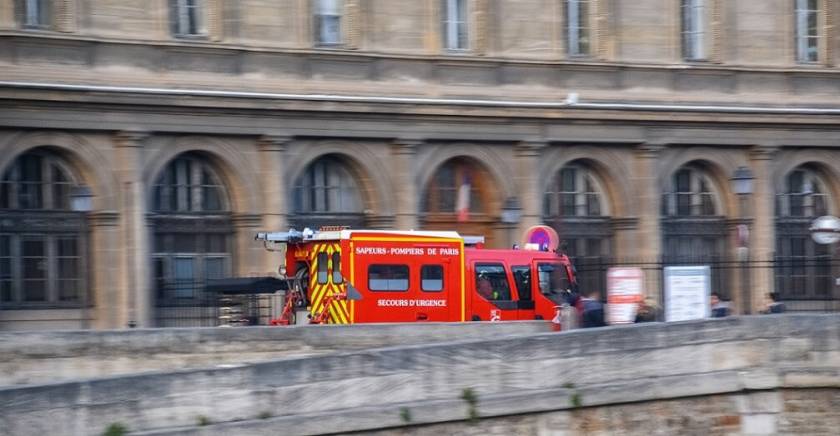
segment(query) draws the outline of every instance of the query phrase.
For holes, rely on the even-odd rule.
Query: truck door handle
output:
[[[428,315],[425,313],[417,313],[416,318],[418,320],[428,320]]]

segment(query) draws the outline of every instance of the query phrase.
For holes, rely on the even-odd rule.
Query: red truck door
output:
[[[518,315],[518,319],[523,320],[535,319],[535,303],[533,297],[533,281],[532,266],[527,264],[515,265],[511,267],[511,271],[516,288],[519,300],[517,305]]]
[[[502,321],[519,319],[518,308],[515,291],[510,280],[509,272],[504,262],[488,260],[478,260],[470,262],[472,277],[467,277],[471,282],[470,300],[471,299],[469,319],[476,321],[482,321],[497,320]]]

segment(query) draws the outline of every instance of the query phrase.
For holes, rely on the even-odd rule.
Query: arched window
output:
[[[496,247],[496,228],[500,206],[499,193],[495,183],[496,179],[488,169],[477,160],[466,157],[455,157],[444,162],[436,168],[424,187],[421,206],[421,220],[424,230],[454,230],[464,235],[484,236],[487,247]]]
[[[585,162],[575,161],[564,166],[554,174],[545,190],[543,198],[543,221],[556,229],[562,240],[563,247],[575,264],[579,283],[582,289],[604,289],[606,276],[607,254],[611,252],[612,229],[604,190],[597,174]]]
[[[776,223],[775,290],[781,299],[787,300],[792,310],[808,307],[813,310],[815,301],[829,301],[833,294],[835,273],[831,265],[834,263],[831,246],[816,244],[811,237],[809,227],[815,217],[833,214],[827,184],[812,165],[802,165],[789,172],[785,177],[777,195],[776,214]]]
[[[469,190],[469,212],[475,214],[485,213],[482,188],[486,184],[484,180],[486,176],[485,171],[466,160],[456,158],[446,162],[438,168],[427,187],[423,205],[423,212],[434,214],[456,214],[458,192],[465,183]]]
[[[4,171],[0,187],[0,208],[4,217],[0,225],[0,308],[51,307],[77,306],[84,303],[87,278],[85,263],[86,255],[86,220],[84,214],[70,210],[70,193],[78,179],[68,164],[60,156],[43,149],[37,149],[21,155]]]
[[[181,325],[214,325],[217,320],[213,313],[202,313],[202,305],[214,305],[202,291],[207,279],[221,278],[232,274],[232,243],[233,229],[227,190],[210,161],[200,153],[185,153],[172,160],[158,176],[153,187],[152,206],[153,214],[150,219],[153,227],[153,239],[152,252],[156,292],[157,316],[158,325],[164,326]],[[173,307],[182,307],[180,312],[174,311]]]
[[[365,223],[364,215],[365,205],[357,179],[346,161],[335,155],[329,155],[319,158],[310,164],[295,182],[293,194],[293,207],[296,215],[290,218],[292,226],[315,228],[335,225],[346,226],[357,228],[364,227]]]
[[[602,190],[600,184],[595,176],[587,167],[579,165],[567,165],[555,174],[545,193],[544,200],[544,215],[554,217],[596,217],[609,214],[602,201]]]
[[[662,218],[661,225],[663,249],[662,264],[667,265],[683,265],[688,264],[711,265],[711,287],[726,300],[732,298],[731,270],[724,267],[727,256],[727,236],[728,228],[721,206],[719,191],[707,166],[700,162],[692,162],[681,167],[672,174],[663,190],[662,201]]]
[[[361,213],[363,209],[363,204],[356,181],[347,165],[336,157],[327,156],[319,159],[309,165],[304,173],[297,181],[295,185],[295,211],[299,213]]]
[[[806,167],[801,167],[790,172],[785,179],[784,192],[777,195],[777,214],[786,217],[815,217],[827,215],[829,198],[824,184],[816,172]]]
[[[715,216],[720,215],[717,196],[713,188],[713,184],[708,175],[703,169],[691,165],[678,170],[671,179],[671,192],[666,192],[663,199],[663,215],[670,216],[686,217]]]

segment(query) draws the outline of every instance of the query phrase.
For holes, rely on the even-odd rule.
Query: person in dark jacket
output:
[[[729,307],[728,303],[721,300],[720,296],[716,293],[712,293],[710,298],[711,308],[711,318],[721,318],[729,316]]]
[[[786,310],[784,303],[778,301],[778,294],[774,292],[767,294],[771,302],[763,313],[768,314],[777,314],[784,313]]]
[[[601,327],[606,325],[604,319],[604,306],[602,302],[601,304],[599,291],[591,290],[586,292],[581,300],[582,308],[582,328],[597,327]]]

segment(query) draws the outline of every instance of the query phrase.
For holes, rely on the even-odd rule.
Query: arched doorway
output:
[[[457,157],[448,160],[438,167],[425,187],[422,199],[422,223],[424,229],[435,230],[456,230],[462,235],[484,236],[487,247],[497,247],[495,229],[498,222],[498,193],[491,173],[482,165],[475,160],[464,157]],[[460,195],[468,208],[459,212],[459,191],[464,192]]]
[[[290,219],[290,224],[299,229],[307,227],[316,229],[322,226],[348,226],[352,228],[364,228],[366,223],[364,214],[365,206],[358,178],[353,168],[345,159],[338,155],[331,154],[323,156],[309,164],[295,182],[293,190],[293,206],[294,214]]]
[[[711,267],[712,279],[712,291],[719,294],[725,299],[731,299],[732,295],[729,278],[730,272],[727,267],[727,228],[723,204],[722,190],[714,178],[711,169],[706,163],[696,161],[684,165],[672,174],[664,186],[662,200],[662,239],[663,257],[662,262],[665,266],[672,265],[707,265]]]
[[[156,324],[161,327],[172,326],[217,326],[218,319],[215,297],[205,294],[204,289],[207,280],[229,276],[232,272],[232,241],[234,230],[231,217],[231,204],[227,188],[208,156],[197,152],[189,152],[179,155],[167,164],[155,180],[151,200],[152,253],[155,295]]]
[[[0,222],[0,309],[62,309],[86,307],[91,301],[88,297],[88,228],[85,213],[72,211],[70,196],[73,188],[82,184],[81,177],[67,160],[47,147],[40,147],[20,155],[3,171],[0,183],[0,208],[3,218]],[[81,323],[84,315],[80,312],[78,316]]]
[[[575,264],[581,289],[606,289],[605,283],[606,269],[613,260],[605,258],[611,251],[613,233],[610,221],[610,208],[603,182],[593,168],[584,161],[574,161],[565,165],[554,174],[544,191],[543,210],[543,221],[557,230],[562,240],[562,247]]]
[[[832,302],[836,299],[835,272],[835,258],[831,246],[818,244],[812,240],[809,229],[811,222],[819,216],[835,214],[835,210],[830,191],[827,177],[817,166],[806,164],[797,167],[786,174],[782,186],[776,190],[776,246],[774,274],[775,278],[775,291],[781,299],[786,300],[790,310],[818,310],[829,309]]]

